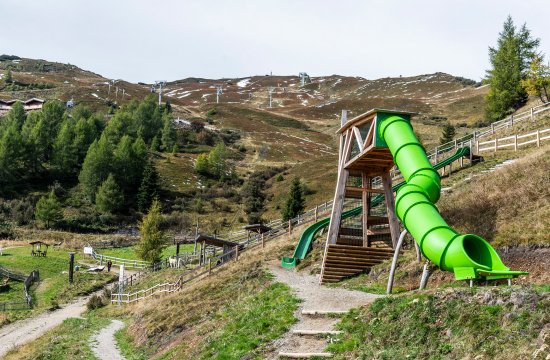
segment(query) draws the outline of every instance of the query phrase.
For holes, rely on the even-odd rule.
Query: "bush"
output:
[[[218,114],[218,112],[216,108],[214,108],[210,109],[207,113],[207,116],[213,116]]]
[[[87,303],[87,306],[88,310],[94,310],[102,307],[105,306],[105,305],[101,296],[94,294],[89,299]]]
[[[275,180],[278,182],[282,182],[284,179],[283,174],[282,176],[281,174],[277,176]]]

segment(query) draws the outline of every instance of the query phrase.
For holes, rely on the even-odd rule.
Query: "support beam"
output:
[[[382,175],[382,182],[385,192],[385,198],[388,217],[393,247],[395,248],[397,244],[398,239],[400,230],[399,222],[396,215],[395,210],[395,203],[393,194],[391,178],[388,171]]]
[[[362,227],[363,243],[363,247],[367,247],[370,246],[368,231],[368,220],[370,209],[370,199],[367,192],[363,190],[362,195]],[[366,173],[362,171],[362,187],[365,189],[371,187],[371,178],[367,177]]]
[[[395,248],[394,254],[390,270],[390,272],[388,280],[386,293],[391,295],[392,291],[395,272],[395,271],[400,250],[405,237],[408,233],[407,230],[403,230],[400,235],[397,244]]]

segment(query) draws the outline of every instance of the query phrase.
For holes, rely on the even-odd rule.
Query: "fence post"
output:
[[[515,116],[511,115],[510,122],[510,126],[513,126],[514,122],[513,123],[514,119],[514,117]]]
[[[318,205],[316,205],[314,215],[314,222],[317,222],[318,214]]]
[[[290,218],[288,221],[288,233],[291,234],[292,232],[292,226]]]
[[[103,255],[100,255],[100,266],[102,266],[103,262]]]
[[[264,233],[261,233],[261,238],[262,248],[265,248],[265,240]]]
[[[437,164],[438,162],[438,146],[436,146],[435,149],[435,151],[434,164]]]
[[[517,151],[517,133],[514,137],[514,151]]]
[[[534,119],[534,111],[533,106],[530,110],[530,118],[532,122]]]
[[[211,258],[209,258],[208,261],[209,276],[211,274],[212,270],[211,262]]]
[[[494,143],[495,143],[494,147],[494,151],[496,152],[498,148],[498,138],[495,138]]]
[[[540,130],[537,130],[536,137],[537,142],[535,143],[537,143],[537,147],[540,147]]]
[[[494,134],[494,123],[491,123],[491,133]]]
[[[471,138],[469,146],[470,149],[469,154],[469,166],[472,166],[473,150],[473,143]],[[475,131],[474,134],[475,136]]]
[[[235,247],[235,260],[238,261],[239,253],[239,247],[237,244]]]

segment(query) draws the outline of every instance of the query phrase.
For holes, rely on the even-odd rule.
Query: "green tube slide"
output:
[[[283,268],[294,268],[300,260],[304,259],[311,248],[312,243],[318,233],[324,228],[328,226],[330,222],[330,218],[325,218],[309,226],[304,232],[303,232],[299,240],[292,257],[283,257],[281,264]],[[451,156],[434,165],[434,169],[438,170],[446,166],[462,157],[467,157],[470,153],[470,147],[464,147],[459,149]],[[361,214],[362,210],[362,207],[357,207],[341,214],[343,219]],[[371,199],[371,206],[375,207],[384,201],[384,195],[380,194]],[[392,187],[394,192],[396,191],[405,184],[405,182],[401,182]]]
[[[423,254],[440,268],[454,273],[457,280],[474,279],[490,279],[511,278],[527,273],[519,271],[512,271],[505,266],[496,252],[487,241],[480,237],[472,234],[461,235],[446,224],[435,205],[440,196],[441,185],[439,175],[429,162],[424,149],[416,137],[409,120],[399,115],[392,115],[382,119],[378,125],[378,134],[387,145],[406,182],[398,191],[396,197],[396,211],[397,215],[405,227],[419,245]]]

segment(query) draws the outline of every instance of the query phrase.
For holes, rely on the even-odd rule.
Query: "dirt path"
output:
[[[270,269],[275,276],[277,281],[287,284],[296,292],[297,297],[304,300],[295,315],[299,321],[281,338],[275,341],[270,352],[266,357],[270,359],[276,359],[280,357],[288,357],[308,355],[322,357],[329,357],[332,355],[324,351],[331,337],[339,333],[333,328],[339,320],[330,314],[343,314],[350,310],[370,303],[380,295],[370,294],[362,292],[337,288],[330,288],[320,285],[318,276],[299,273],[293,270],[283,269],[276,263],[270,265]]]
[[[86,303],[89,297],[81,297],[59,309],[54,311],[49,311],[41,314],[35,317],[15,322],[4,327],[0,328],[0,358],[2,358],[7,352],[13,348],[34,340],[41,336],[52,328],[61,324],[66,319],[72,317],[79,317],[86,309]]]
[[[97,333],[90,338],[91,346],[92,350],[96,357],[102,360],[124,360],[124,358],[121,354],[119,350],[114,336],[115,332],[116,332],[124,327],[124,322],[117,320],[112,320],[112,322],[106,327],[102,329]]]

